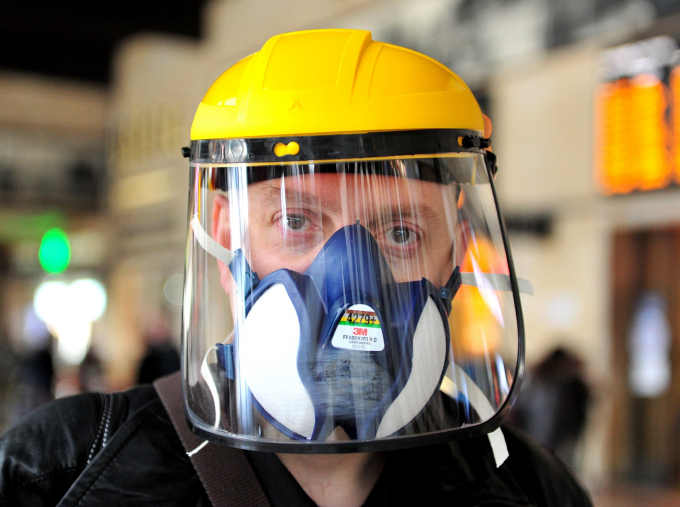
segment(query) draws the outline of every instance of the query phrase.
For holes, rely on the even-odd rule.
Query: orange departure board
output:
[[[669,88],[657,77],[651,74],[643,74],[630,78],[621,78],[614,81],[601,84],[596,91],[595,120],[595,178],[600,191],[607,195],[659,189],[669,185],[673,174],[673,163],[670,147],[670,131],[667,118],[669,103]]]
[[[671,122],[673,135],[672,146],[674,157],[673,156],[674,179],[677,184],[680,184],[680,67],[675,67],[671,73],[669,81],[670,82],[671,100],[673,105],[671,115]]]

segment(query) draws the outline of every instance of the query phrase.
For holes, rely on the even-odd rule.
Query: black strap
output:
[[[271,507],[262,488],[243,451],[207,442],[203,448],[189,457],[214,507]],[[185,450],[190,453],[205,442],[190,431],[186,420],[180,372],[154,381],[154,386],[169,416]]]

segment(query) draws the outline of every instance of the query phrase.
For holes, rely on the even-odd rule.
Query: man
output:
[[[476,505],[591,505],[585,493],[556,459],[525,438],[498,427],[517,393],[523,369],[523,331],[519,293],[531,288],[515,275],[493,188],[495,157],[489,150],[490,125],[466,85],[447,68],[418,53],[373,41],[368,31],[320,30],[287,34],[270,39],[259,52],[232,66],[213,84],[198,109],[192,129],[189,222],[183,318],[183,372],[146,387],[115,395],[80,397],[53,404],[9,432],[0,443],[4,503],[95,505],[107,503],[189,505]]]

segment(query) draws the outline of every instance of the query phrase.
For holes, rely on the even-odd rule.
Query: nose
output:
[[[330,237],[304,274],[314,278],[320,293],[329,305],[333,305],[338,299],[345,298],[350,294],[378,294],[381,283],[388,283],[393,281],[390,269],[375,239],[368,230],[358,222],[340,229]]]

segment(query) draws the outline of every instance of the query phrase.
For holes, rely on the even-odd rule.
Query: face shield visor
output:
[[[517,391],[523,365],[523,335],[519,291],[494,193],[488,156],[457,131],[444,131],[428,138],[431,145],[424,156],[383,155],[394,143],[411,152],[414,148],[395,142],[396,133],[298,138],[293,140],[222,140],[192,142],[188,239],[183,311],[183,377],[187,416],[193,431],[210,440],[252,450],[314,453],[371,451],[434,443],[495,430]],[[328,141],[345,138],[338,150],[328,149]],[[349,151],[362,156],[341,157]]]

